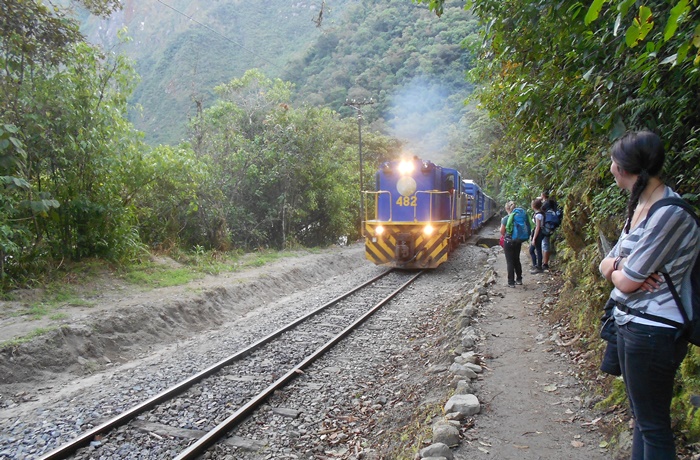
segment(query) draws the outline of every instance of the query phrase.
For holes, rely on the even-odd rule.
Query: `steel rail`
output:
[[[190,460],[195,459],[202,454],[260,405],[276,390],[282,387],[299,374],[301,370],[305,368],[338,343],[395,296],[417,279],[425,271],[420,271],[414,275],[406,282],[369,310],[365,314],[311,354],[280,378],[241,407],[229,417],[203,436],[175,458],[174,460]]]
[[[95,436],[127,423],[143,412],[150,409],[167,400],[181,393],[201,380],[210,376],[232,363],[249,355],[256,350],[294,327],[353,294],[359,290],[389,274],[394,269],[390,269],[335,298],[320,307],[288,324],[233,355],[228,357],[221,361],[192,376],[172,387],[167,389],[147,400],[130,408],[104,423],[85,432],[72,440],[42,456],[37,460],[62,460],[67,458],[79,449],[88,445]]]

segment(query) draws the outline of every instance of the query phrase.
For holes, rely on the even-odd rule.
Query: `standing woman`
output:
[[[504,245],[503,245],[506,261],[507,271],[508,287],[515,287],[515,284],[522,285],[522,266],[520,260],[520,255],[522,244],[520,241],[515,241],[510,238],[506,238],[506,225],[509,217],[515,208],[515,204],[512,200],[506,203],[505,208],[507,214],[501,221],[500,233],[504,240]]]
[[[531,201],[531,206],[534,212],[533,218],[534,228],[529,250],[532,261],[532,267],[531,274],[543,273],[542,261],[543,259],[542,248],[542,243],[544,236],[542,229],[544,221],[544,214],[542,211],[542,201],[538,198]]]
[[[678,195],[660,180],[665,154],[661,139],[654,133],[642,131],[627,134],[614,143],[611,149],[611,172],[618,187],[630,193],[627,209],[627,218],[618,242],[600,265],[600,272],[615,285],[610,296],[616,304],[613,312],[618,330],[617,339],[618,355],[634,422],[632,460],[670,460],[676,458],[670,411],[675,374],[687,351],[687,343],[674,327],[632,314],[641,311],[683,324],[683,319],[667,284],[659,273],[668,273],[675,287],[681,295],[683,276],[691,269],[700,239],[700,232],[693,218],[678,206],[664,206],[647,219],[648,210],[659,199]]]

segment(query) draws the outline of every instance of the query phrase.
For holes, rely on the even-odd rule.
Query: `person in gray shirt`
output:
[[[664,206],[647,220],[648,211],[655,202],[663,198],[678,195],[660,179],[665,157],[664,148],[660,137],[648,130],[626,134],[615,142],[611,149],[611,171],[617,185],[630,193],[627,209],[627,218],[618,242],[599,266],[600,272],[615,285],[610,297],[616,306],[613,313],[617,327],[617,347],[619,363],[625,383],[634,423],[632,460],[670,460],[676,458],[670,411],[675,373],[687,353],[687,342],[679,337],[679,331],[674,327],[626,313],[632,309],[663,317],[682,324],[683,320],[672,294],[660,273],[668,273],[677,289],[682,289],[683,275],[692,268],[700,237],[700,232],[692,217],[679,206]]]

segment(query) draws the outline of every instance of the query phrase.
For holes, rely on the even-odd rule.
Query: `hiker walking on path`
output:
[[[542,267],[545,271],[549,270],[549,263],[551,251],[553,243],[552,239],[553,233],[548,234],[544,234],[542,242]],[[540,198],[542,202],[542,207],[541,209],[545,216],[546,221],[547,211],[551,210],[556,213],[558,206],[557,202],[552,198],[550,198],[549,192],[545,190],[542,193]]]
[[[534,228],[531,239],[531,244],[529,250],[532,261],[532,267],[531,274],[543,273],[542,260],[542,243],[544,236],[542,229],[544,221],[544,215],[542,211],[542,201],[538,198],[531,201],[531,206],[535,213],[533,217]]]
[[[512,200],[506,203],[505,208],[507,215],[502,219],[501,223],[500,232],[504,242],[503,246],[505,255],[507,272],[508,287],[515,287],[515,285],[522,285],[522,267],[520,259],[521,250],[523,241],[517,234],[517,228],[514,232],[515,221],[514,211],[518,213],[523,224],[527,224],[527,216],[525,212],[522,208],[516,208],[515,204]],[[524,236],[526,242],[530,232],[526,228]]]
[[[639,316],[649,314],[683,324],[683,319],[669,287],[660,273],[668,273],[677,290],[681,290],[684,276],[692,267],[700,237],[700,232],[692,216],[679,206],[666,206],[658,209],[646,220],[651,206],[662,198],[679,196],[660,179],[665,157],[663,145],[657,134],[646,131],[627,134],[615,142],[611,149],[611,172],[618,187],[629,192],[626,221],[618,242],[599,266],[601,273],[615,285],[610,296],[615,305],[613,313],[617,327],[618,356],[634,422],[631,460],[670,460],[676,458],[670,411],[675,374],[687,351],[687,341],[679,337],[679,328]]]

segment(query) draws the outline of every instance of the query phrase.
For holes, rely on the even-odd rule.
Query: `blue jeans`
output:
[[[630,322],[618,327],[618,354],[632,413],[635,419],[631,460],[676,460],[676,455],[670,413],[675,374],[687,351],[687,341],[676,338],[676,329],[643,325]]]
[[[534,245],[531,245],[529,249],[532,261],[532,265],[539,269],[542,269],[542,241],[544,237],[541,231],[538,236],[534,241]]]

